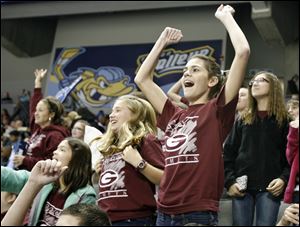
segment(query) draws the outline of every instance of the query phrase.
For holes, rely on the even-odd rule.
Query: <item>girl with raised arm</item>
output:
[[[42,82],[48,70],[40,69],[36,69],[34,73],[35,75],[35,86],[33,94],[30,101],[30,128],[31,136],[28,142],[28,147],[25,152],[25,155],[15,155],[13,161],[15,167],[21,169],[25,169],[30,171],[33,167],[39,160],[43,160],[51,158],[53,154],[53,152],[61,141],[65,138],[71,134],[62,124],[62,115],[64,111],[63,105],[55,97],[49,96],[43,98],[42,89]]]
[[[4,218],[0,225],[21,225],[28,208],[32,205],[28,226],[44,225],[51,226],[56,224],[62,210],[74,204],[83,203],[96,204],[96,194],[94,189],[91,185],[92,168],[91,165],[91,152],[87,144],[80,140],[75,138],[68,137],[61,142],[53,153],[53,160],[48,159],[40,161],[35,165],[31,172],[24,170],[20,170],[16,171],[6,167],[1,167],[1,190],[17,193],[21,193]]]
[[[163,151],[165,158],[165,169],[160,185],[158,200],[158,216],[156,225],[160,226],[167,225],[171,226],[195,223],[205,225],[216,225],[220,199],[223,191],[224,183],[224,169],[222,157],[222,145],[233,124],[238,92],[243,81],[250,52],[248,43],[243,33],[233,18],[234,9],[228,5],[217,8],[215,15],[224,25],[229,33],[235,51],[235,55],[224,87],[220,69],[213,59],[205,56],[193,56],[186,65],[183,71],[182,85],[185,97],[189,102],[189,107],[185,110],[173,105],[166,95],[153,81],[153,71],[161,52],[167,45],[177,43],[182,37],[181,31],[173,28],[168,27],[164,30],[140,68],[135,79],[136,83],[160,115],[158,122],[158,126],[165,131],[165,139],[163,143]]]

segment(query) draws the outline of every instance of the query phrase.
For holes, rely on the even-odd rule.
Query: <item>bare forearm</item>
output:
[[[244,34],[234,19],[233,16],[227,16],[222,22],[224,25],[229,34],[232,44],[235,50],[235,54],[238,55],[244,55],[248,56],[250,51],[250,48],[247,40]]]
[[[159,185],[163,174],[163,170],[157,168],[148,163],[145,169],[140,172],[150,181],[154,184],[157,185]]]
[[[158,39],[158,40],[155,44],[143,63],[138,71],[134,81],[140,87],[145,80],[153,80],[153,73],[160,55],[163,50],[165,46],[165,43],[160,39]]]
[[[38,193],[42,187],[43,186],[28,181],[14,202],[1,222],[2,227],[3,226],[21,226],[23,223],[25,216],[33,201],[35,197]]]
[[[221,5],[217,10],[215,15],[224,25],[229,34],[232,43],[235,51],[235,55],[228,74],[225,89],[225,104],[231,101],[236,96],[241,85],[244,80],[247,65],[250,54],[250,48],[247,40],[244,34],[236,22],[233,17],[234,10],[231,6],[227,5],[225,6]]]

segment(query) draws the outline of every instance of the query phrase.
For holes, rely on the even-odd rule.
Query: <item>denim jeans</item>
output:
[[[182,214],[175,215],[171,215],[165,214],[159,211],[158,212],[156,226],[177,226],[190,225],[194,225],[198,224],[199,226],[202,225],[209,225],[216,226],[218,223],[218,216],[217,212],[208,211],[202,212],[193,212]]]
[[[132,219],[127,219],[125,220],[112,222],[112,226],[155,226],[155,217],[153,216],[149,217],[147,217]]]
[[[254,212],[256,207],[256,226],[275,226],[276,224],[278,214],[280,205],[280,198],[274,197],[271,193],[267,192],[261,192],[257,191],[255,192],[248,193],[247,191],[244,197],[239,197],[233,198],[232,203],[232,208],[233,226],[253,226]]]

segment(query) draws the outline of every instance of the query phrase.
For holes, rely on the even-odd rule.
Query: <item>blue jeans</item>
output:
[[[125,220],[112,222],[112,226],[154,226],[155,224],[155,217],[153,216],[149,217],[147,217],[132,219],[127,219]]]
[[[239,197],[233,198],[232,203],[232,208],[233,226],[253,226],[254,211],[256,207],[256,226],[275,226],[276,224],[278,214],[280,205],[280,198],[274,197],[271,193],[267,192],[260,192],[246,192],[245,197]]]
[[[218,216],[217,212],[208,211],[202,212],[193,212],[182,214],[175,215],[171,215],[165,214],[159,211],[158,212],[157,220],[156,222],[156,226],[181,226],[189,224],[193,224],[208,225],[216,226],[218,223]]]

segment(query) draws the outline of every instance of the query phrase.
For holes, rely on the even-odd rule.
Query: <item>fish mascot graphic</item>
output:
[[[92,113],[97,114],[100,108],[105,107],[106,104],[110,103],[117,97],[128,94],[136,90],[135,85],[129,83],[130,79],[121,68],[113,66],[102,66],[96,69],[88,67],[80,67],[76,70],[66,75],[65,70],[66,66],[72,62],[77,57],[85,52],[85,48],[68,48],[62,50],[55,61],[53,68],[52,75],[58,79],[59,83],[59,90],[55,96],[63,103],[70,102],[70,100],[78,106],[76,107],[87,107]]]

